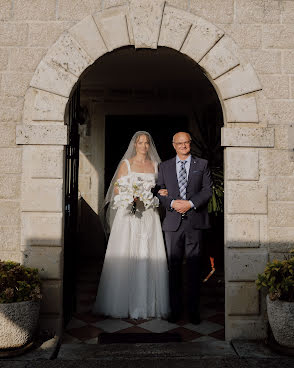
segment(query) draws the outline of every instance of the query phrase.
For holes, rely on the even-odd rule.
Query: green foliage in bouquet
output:
[[[37,269],[23,266],[18,263],[10,261],[0,261],[0,303],[9,303],[26,301],[37,300],[41,299],[41,295],[40,291],[41,281]]]
[[[271,300],[283,300],[289,302],[294,302],[294,250],[292,250],[290,256],[286,257],[286,259],[282,261],[274,260],[268,263],[263,273],[259,274],[256,283],[259,290],[264,287],[267,291]]]

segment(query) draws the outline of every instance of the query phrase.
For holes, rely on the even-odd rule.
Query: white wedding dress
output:
[[[106,315],[118,318],[134,318],[132,319],[155,317],[166,317],[169,312],[168,279],[168,272],[166,256],[160,220],[157,209],[150,208],[135,215],[131,214],[129,209],[119,208],[114,219],[109,239],[93,313]],[[151,182],[155,185],[155,180],[157,173],[157,164],[155,173],[142,173],[132,172],[129,161],[125,160],[128,167],[128,175]]]

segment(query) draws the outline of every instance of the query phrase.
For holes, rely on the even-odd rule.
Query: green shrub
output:
[[[40,291],[41,281],[37,269],[23,266],[18,263],[10,261],[0,261],[0,303],[9,303],[27,301],[34,300],[38,300],[42,297]]]
[[[294,251],[291,251],[291,255],[282,261],[275,260],[268,263],[263,273],[258,275],[256,282],[258,289],[260,289],[264,287],[267,291],[271,300],[278,300],[276,299],[292,302],[294,301]]]

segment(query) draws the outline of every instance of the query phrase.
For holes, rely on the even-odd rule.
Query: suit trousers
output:
[[[177,231],[173,232],[169,231],[165,231],[165,238],[167,255],[169,272],[169,287],[171,312],[173,316],[179,317],[181,313],[182,303],[182,292],[183,288],[182,281],[182,267],[184,256],[186,256],[187,284],[187,306],[190,319],[199,314],[200,289],[201,281],[201,256],[203,244],[203,231],[198,229],[193,229],[187,217],[183,217]]]

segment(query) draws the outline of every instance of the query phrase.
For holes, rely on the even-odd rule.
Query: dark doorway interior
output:
[[[171,142],[174,134],[179,131],[188,131],[188,117],[181,115],[177,116],[173,115],[110,115],[106,116],[105,129],[105,155],[106,159],[105,164],[105,191],[107,191],[108,187],[121,158],[127,149],[130,141],[133,135],[136,131],[141,130],[149,132],[153,139],[162,162],[175,156],[175,152]]]

